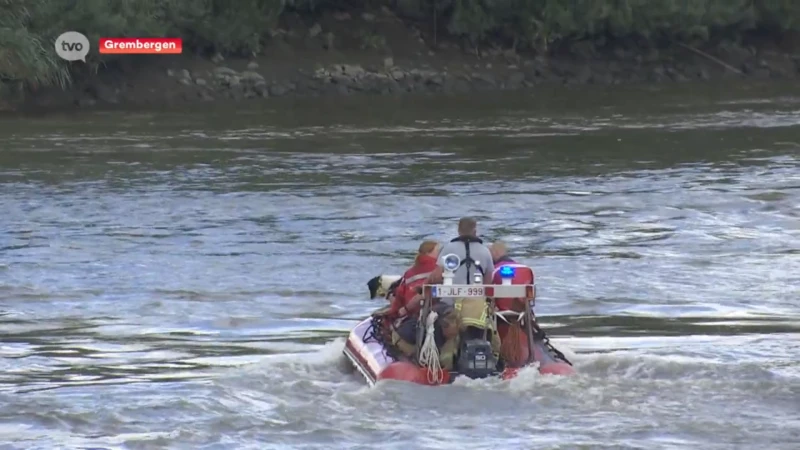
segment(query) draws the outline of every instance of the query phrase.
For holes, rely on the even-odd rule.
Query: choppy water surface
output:
[[[783,88],[706,90],[705,89],[564,92],[502,99],[414,99],[272,104],[264,110],[175,113],[112,113],[2,120],[0,130],[0,441],[10,448],[404,448],[732,448],[797,449],[800,432],[800,95]],[[391,382],[370,390],[345,365],[340,352],[347,330],[381,303],[368,300],[365,283],[373,274],[402,272],[422,238],[452,238],[457,217],[475,214],[485,238],[508,240],[515,255],[536,268],[541,288],[537,310],[557,346],[568,347],[581,374],[573,379],[549,378],[529,372],[510,382],[476,381],[436,389]]]

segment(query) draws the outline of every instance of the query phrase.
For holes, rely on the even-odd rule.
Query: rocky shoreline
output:
[[[704,62],[690,62],[659,61],[658,55],[646,61],[641,56],[633,58],[633,63],[608,61],[604,64],[596,62],[581,63],[577,62],[549,61],[542,58],[528,60],[520,65],[510,64],[502,70],[492,70],[492,64],[488,63],[483,67],[471,67],[466,64],[459,70],[437,70],[429,67],[415,68],[397,66],[391,57],[385,57],[383,67],[342,63],[319,68],[310,73],[300,70],[295,77],[283,80],[270,80],[260,73],[258,62],[249,62],[246,70],[239,72],[223,65],[210,70],[192,73],[187,68],[180,71],[168,70],[167,75],[186,87],[196,85],[197,95],[204,100],[213,100],[219,96],[235,100],[255,98],[283,97],[288,95],[313,96],[329,94],[346,95],[360,93],[378,95],[409,93],[463,93],[493,90],[516,90],[548,84],[588,84],[609,85],[630,83],[705,80],[722,78],[791,79],[800,76],[800,56],[793,58],[784,55],[783,61],[768,61],[764,58],[747,58],[736,71],[714,64],[711,60]]]
[[[213,100],[218,97],[236,100],[256,98],[282,97],[290,95],[303,96],[316,96],[329,94],[346,95],[361,93],[379,95],[417,92],[422,93],[464,93],[477,90],[512,90],[534,86],[539,73],[527,74],[523,71],[514,71],[505,76],[478,72],[462,73],[414,68],[409,69],[395,66],[392,57],[386,57],[382,68],[364,66],[357,64],[335,64],[317,69],[310,73],[299,71],[296,77],[285,80],[269,80],[259,72],[259,63],[250,61],[246,70],[239,72],[223,65],[210,70],[192,73],[187,69],[176,71],[169,68],[167,75],[186,87],[196,85],[197,96],[204,100]]]
[[[794,79],[800,77],[800,57],[773,56],[770,63],[764,58],[751,58],[736,72],[709,61],[672,61],[650,60],[586,62],[534,59],[496,69],[488,62],[476,68],[466,64],[460,69],[436,69],[426,66],[419,68],[395,65],[392,57],[386,57],[382,66],[348,63],[332,64],[312,70],[298,69],[295,75],[275,78],[256,61],[247,61],[245,70],[236,70],[222,63],[211,69],[166,69],[158,83],[151,77],[144,85],[159,85],[158,93],[144,94],[121,83],[98,83],[73,91],[72,95],[55,102],[43,95],[28,103],[35,106],[71,106],[88,107],[126,104],[137,105],[151,105],[222,101],[239,101],[285,97],[313,97],[335,95],[393,95],[411,93],[465,94],[470,92],[533,89],[549,85],[571,85],[584,84],[607,85],[672,82],[711,81],[722,79]]]
[[[519,54],[510,49],[492,48],[473,51],[457,43],[439,39],[434,43],[419,32],[389,18],[380,44],[370,48],[357,44],[333,46],[349,31],[340,27],[347,23],[337,16],[324,27],[317,24],[299,31],[287,32],[262,54],[249,59],[182,55],[132,60],[75,83],[69,91],[42,90],[26,97],[23,102],[0,104],[0,110],[48,110],[79,107],[174,106],[204,102],[248,101],[287,97],[311,97],[343,95],[396,95],[414,93],[464,94],[469,92],[538,89],[547,86],[589,84],[603,86],[624,84],[726,80],[730,79],[787,80],[800,78],[800,47],[795,39],[791,44],[770,42],[745,45],[720,42],[704,49],[678,43],[664,48],[638,48],[624,45],[597,47],[588,42],[575,45],[562,55]]]

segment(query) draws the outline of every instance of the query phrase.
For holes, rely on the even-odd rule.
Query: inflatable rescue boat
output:
[[[504,379],[513,378],[521,368],[537,363],[540,374],[571,375],[575,373],[572,363],[558,350],[549,343],[549,339],[537,324],[533,309],[535,298],[535,284],[512,284],[513,268],[505,270],[502,284],[490,285],[482,284],[452,285],[452,275],[445,272],[442,285],[424,285],[417,327],[417,336],[414,348],[414,356],[409,358],[397,351],[386,332],[389,327],[384,316],[374,314],[361,322],[350,332],[343,353],[371,387],[381,380],[391,379],[427,385],[451,384],[458,377],[478,378],[497,377]],[[461,338],[451,371],[438,366],[438,352],[433,335],[436,313],[432,311],[432,305],[441,298],[464,298],[489,302],[489,320],[493,323],[505,350],[498,359],[493,352],[489,340],[485,338]],[[383,296],[388,299],[401,280],[400,276],[382,275],[368,281],[371,297]],[[498,301],[513,299],[517,302]]]

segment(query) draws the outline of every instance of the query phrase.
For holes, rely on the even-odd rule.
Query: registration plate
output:
[[[454,285],[438,285],[432,287],[432,296],[441,298],[446,297],[486,297],[488,294],[486,286]]]

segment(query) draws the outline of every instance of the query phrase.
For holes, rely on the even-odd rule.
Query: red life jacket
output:
[[[437,258],[427,255],[421,255],[416,263],[404,273],[402,280],[400,284],[395,291],[394,298],[391,304],[389,314],[396,316],[399,312],[400,308],[404,308],[408,311],[408,315],[412,315],[418,311],[420,307],[419,302],[411,302],[412,298],[416,295],[416,288],[422,286],[430,274],[437,268]]]
[[[502,284],[502,278],[499,272],[502,267],[507,266],[515,268],[511,283],[515,285],[525,285],[534,284],[535,280],[535,275],[532,269],[526,265],[517,263],[510,258],[506,256],[495,262],[495,268],[492,275],[492,283],[497,285]],[[517,300],[516,298],[497,298],[496,303],[498,310],[513,310],[521,312],[524,305],[524,299]]]

